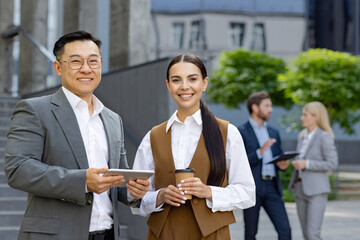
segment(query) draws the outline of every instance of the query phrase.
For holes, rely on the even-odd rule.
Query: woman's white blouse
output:
[[[255,185],[242,138],[237,128],[233,125],[229,123],[226,147],[226,164],[228,172],[228,177],[229,185],[225,187],[210,186],[212,193],[212,200],[206,200],[207,205],[213,212],[220,211],[229,211],[237,208],[242,209],[248,208],[255,205]],[[198,144],[202,130],[202,126],[201,111],[199,110],[191,116],[187,117],[183,124],[177,117],[177,111],[172,115],[167,124],[166,131],[171,130],[171,144],[175,168],[178,169],[187,168],[190,164]],[[137,151],[134,162],[133,169],[140,170],[154,170],[155,168],[150,140],[150,130],[142,141]],[[131,208],[133,214],[138,214],[143,216],[147,216],[153,212],[162,211],[162,204],[156,209],[156,200],[159,190],[155,191],[154,175],[149,179],[150,183],[149,190],[142,199],[140,208]]]

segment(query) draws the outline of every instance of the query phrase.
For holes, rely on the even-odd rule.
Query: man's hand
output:
[[[263,144],[263,145],[259,150],[259,151],[261,155],[270,147],[276,142],[276,139],[270,138]]]
[[[306,160],[296,160],[292,162],[293,167],[297,170],[305,169],[306,167]]]
[[[282,161],[278,161],[276,164],[280,169],[284,170],[288,167],[289,163],[289,160],[286,160]]]
[[[108,168],[90,168],[86,170],[86,183],[88,191],[93,192],[98,194],[102,193],[115,186],[125,181],[124,177],[119,175],[113,176],[102,176],[102,174],[106,173],[108,170]]]
[[[149,187],[150,184],[148,180],[144,179],[136,179],[135,181],[133,180],[128,181],[126,184],[126,186],[129,192],[134,198],[139,199],[143,197],[146,193],[148,191]]]

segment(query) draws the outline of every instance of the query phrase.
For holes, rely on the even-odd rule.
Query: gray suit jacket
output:
[[[331,190],[328,175],[328,171],[335,170],[338,165],[338,157],[333,138],[325,131],[319,128],[318,128],[311,139],[304,155],[304,159],[310,160],[308,168],[305,169],[299,172],[294,169],[290,183],[288,188],[291,189],[294,183],[299,176],[302,180],[302,184],[304,193],[308,196],[312,196],[323,193],[327,193],[331,192]],[[298,140],[297,151],[299,151],[301,147],[303,140],[299,134]]]
[[[61,88],[53,95],[19,101],[14,110],[8,135],[6,146],[5,170],[9,185],[14,188],[28,192],[27,207],[20,230],[19,239],[72,239],[77,240],[88,239],[88,235],[93,197],[93,193],[85,193],[86,179],[86,169],[89,167],[83,141],[76,117]],[[128,168],[125,148],[122,121],[119,115],[106,108],[105,107],[100,116],[103,122],[108,139],[109,155],[109,168]],[[112,188],[110,192],[114,210],[114,221],[115,239],[119,239],[119,200],[127,204],[127,193],[126,188]]]

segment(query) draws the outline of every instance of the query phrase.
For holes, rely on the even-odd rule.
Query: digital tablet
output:
[[[274,164],[278,162],[278,161],[282,161],[291,159],[297,156],[298,154],[299,156],[299,152],[291,151],[287,151],[289,152],[285,152],[281,155],[274,157],[272,161],[271,161],[266,164],[270,164],[272,163]]]
[[[121,187],[125,187],[127,182],[130,180],[143,179],[147,179],[151,177],[154,173],[154,171],[152,170],[141,170],[123,169],[110,169],[102,176],[110,176],[117,175],[121,175],[125,177],[125,182],[124,182],[119,185],[116,186]]]

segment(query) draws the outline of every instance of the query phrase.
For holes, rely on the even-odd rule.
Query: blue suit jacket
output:
[[[258,195],[264,192],[264,183],[261,178],[262,166],[262,159],[258,158],[256,151],[261,147],[259,143],[255,133],[249,121],[244,124],[238,127],[243,139],[248,158],[256,186],[256,191]],[[283,153],[281,146],[281,142],[278,130],[269,126],[267,126],[269,137],[277,140],[271,147],[272,153],[274,157]],[[282,195],[282,191],[281,184],[280,180],[278,176],[278,172],[279,168],[275,165],[276,173],[276,177],[277,189],[280,195]]]

